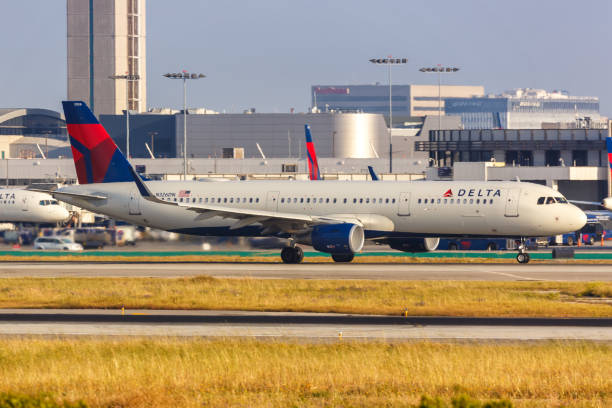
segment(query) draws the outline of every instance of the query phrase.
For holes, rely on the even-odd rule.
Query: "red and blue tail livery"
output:
[[[310,126],[307,124],[305,125],[306,147],[309,175],[309,180],[321,180],[321,177],[318,164],[315,148],[312,139],[310,130]]]
[[[78,180],[80,184],[120,182],[133,182],[134,178],[129,163],[104,128],[98,121],[85,102],[79,101],[63,101],[62,103],[71,145]]]
[[[612,137],[607,137],[606,139],[607,151],[609,167],[610,175],[610,179],[612,179]]]

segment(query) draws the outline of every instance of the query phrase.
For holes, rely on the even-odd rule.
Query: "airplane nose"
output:
[[[573,206],[573,214],[571,218],[572,222],[572,224],[576,225],[576,230],[582,229],[586,224],[587,220],[587,217],[585,213],[579,208],[575,206]]]
[[[68,219],[70,214],[69,215],[69,211],[62,207],[60,207],[57,210],[57,214],[59,219],[60,217],[60,221],[64,221]]]

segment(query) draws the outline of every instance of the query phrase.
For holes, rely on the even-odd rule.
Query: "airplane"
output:
[[[49,194],[21,189],[0,189],[0,222],[49,223],[57,223],[66,221],[69,217],[69,212],[54,199]]]
[[[48,192],[58,199],[83,208],[134,224],[180,233],[205,236],[274,236],[288,239],[288,245],[281,250],[281,261],[290,264],[300,263],[304,253],[297,244],[312,245],[316,251],[329,253],[335,262],[350,262],[362,248],[366,239],[391,244],[414,237],[449,236],[502,236],[522,239],[516,259],[520,263],[530,262],[523,237],[556,235],[581,229],[587,221],[584,212],[570,203],[558,192],[545,186],[523,182],[425,181],[416,182],[404,181],[328,181],[324,183],[290,180],[258,180],[205,183],[198,181],[143,181],[84,102],[80,101],[63,101],[63,106],[79,184],[66,186]],[[553,197],[551,204],[539,205],[540,197]]]

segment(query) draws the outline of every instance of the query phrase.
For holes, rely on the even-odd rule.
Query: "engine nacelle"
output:
[[[602,204],[603,207],[611,211],[612,211],[612,197],[607,197],[603,199]]]
[[[309,240],[314,249],[321,252],[332,253],[355,253],[360,251],[363,247],[365,238],[363,228],[359,225],[348,223],[342,223],[343,224],[319,225],[314,227],[310,235]]]
[[[440,237],[427,237],[425,238],[419,238],[397,239],[391,239],[387,242],[389,246],[393,249],[405,252],[427,252],[436,250],[438,246],[440,241]]]

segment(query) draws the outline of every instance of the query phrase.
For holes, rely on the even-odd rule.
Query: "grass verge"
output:
[[[44,392],[69,403],[81,401],[92,407],[139,407],[264,406],[268,407],[375,406],[415,406],[425,394],[448,401],[462,393],[481,400],[508,399],[516,407],[606,407],[612,405],[612,345],[575,342],[556,342],[532,344],[505,344],[361,343],[309,344],[239,340],[123,339],[58,339],[22,338],[0,340],[0,393],[35,395]]]
[[[0,280],[0,308],[66,308],[191,309],[355,313],[363,314],[471,316],[532,317],[612,317],[612,282],[599,283],[573,282],[493,282],[471,281],[406,281],[254,279],[248,278],[232,279],[201,276],[189,278],[9,278]]]

